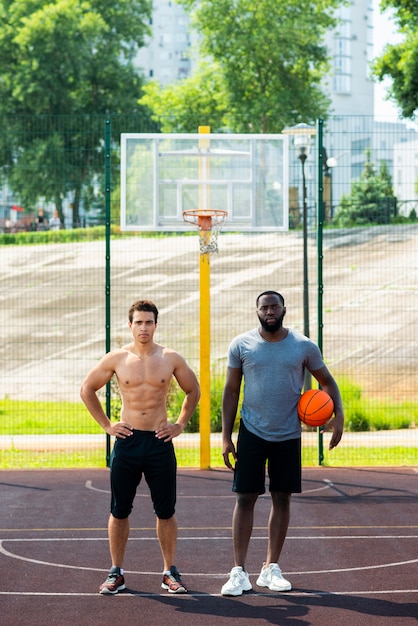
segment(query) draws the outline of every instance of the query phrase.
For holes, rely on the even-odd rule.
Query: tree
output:
[[[228,110],[222,73],[217,65],[201,62],[193,76],[169,85],[162,89],[156,81],[149,82],[143,88],[144,94],[139,102],[151,110],[153,119],[159,123],[163,133],[197,132],[198,126],[203,123],[210,125],[212,132],[223,129],[228,123]]]
[[[393,8],[395,12],[395,20],[403,37],[402,43],[394,44],[386,44],[382,55],[373,63],[373,72],[380,82],[387,78],[391,78],[391,85],[388,91],[388,97],[396,102],[405,118],[413,118],[418,109],[418,0],[382,0],[381,5],[382,10]]]
[[[319,117],[326,117],[329,101],[321,90],[322,79],[329,69],[327,48],[323,40],[325,32],[336,25],[336,20],[332,17],[334,9],[340,4],[340,0],[308,0],[302,4],[297,0],[285,0],[279,3],[267,0],[178,0],[190,13],[192,22],[200,37],[200,57],[214,64],[205,74],[209,90],[200,93],[199,100],[213,101],[211,109],[214,113],[215,84],[222,90],[219,99],[226,114],[222,118],[227,127],[235,132],[280,132],[287,125],[302,121],[311,123]],[[157,96],[154,89],[153,98],[148,97],[148,104],[152,107],[158,101],[159,108],[170,112],[170,88],[166,88]],[[178,98],[181,92],[190,109],[195,109],[196,94],[189,91],[190,78],[182,82],[177,92]],[[213,80],[208,80],[211,73]]]
[[[342,196],[334,221],[335,224],[341,227],[348,226],[389,223],[391,215],[395,212],[396,203],[393,194],[392,180],[386,162],[381,162],[379,173],[377,173],[371,159],[371,151],[367,150],[364,168],[359,181],[352,182],[351,194]]]
[[[78,222],[78,209],[84,190],[103,169],[104,114],[138,112],[137,98],[141,90],[142,80],[133,66],[133,59],[149,30],[148,24],[151,13],[151,0],[121,0],[117,3],[106,0],[0,0],[0,115],[4,116],[0,141],[0,164],[2,179],[7,181],[18,197],[30,207],[41,195],[48,201],[53,201],[62,214],[61,207],[62,198],[71,192],[73,198],[74,222]]]

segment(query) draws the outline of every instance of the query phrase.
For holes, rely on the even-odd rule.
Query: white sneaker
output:
[[[268,567],[264,568],[264,563],[259,576],[256,582],[257,586],[266,587],[273,591],[290,591],[292,587],[290,582],[285,579],[282,575],[280,568],[277,563],[271,563]]]
[[[252,585],[249,579],[247,571],[246,573],[241,566],[237,566],[232,568],[229,579],[223,586],[221,590],[221,594],[227,596],[237,596],[241,595],[245,591],[249,591],[252,589]]]

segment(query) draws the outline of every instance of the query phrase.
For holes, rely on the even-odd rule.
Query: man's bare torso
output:
[[[129,423],[134,429],[154,431],[167,421],[166,401],[171,379],[174,372],[176,361],[176,352],[154,343],[149,353],[137,354],[133,343],[115,352],[115,371],[122,399],[121,420]]]

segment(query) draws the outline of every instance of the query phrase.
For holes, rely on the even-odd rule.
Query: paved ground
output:
[[[85,373],[104,352],[105,318],[105,242],[30,246],[1,246],[0,254],[0,397],[78,401],[79,384]],[[416,400],[418,340],[418,225],[325,231],[323,272],[324,292],[324,356],[335,374],[355,379],[367,394]],[[198,369],[199,339],[199,277],[197,236],[155,239],[132,238],[111,241],[111,342],[113,347],[129,340],[125,314],[131,302],[138,297],[151,297],[161,310],[158,340],[179,349]],[[268,234],[220,234],[219,253],[211,258],[211,356],[213,365],[224,372],[226,348],[231,337],[255,324],[254,298],[262,289],[272,288],[283,290],[288,304],[287,324],[303,329],[302,290],[302,240],[300,232]],[[315,340],[317,329],[316,294],[317,256],[314,233],[309,237],[310,301],[311,335]]]
[[[131,535],[125,561],[127,591],[114,597],[101,597],[97,590],[107,573],[109,562],[106,526],[110,496],[108,470],[26,470],[0,472],[0,568],[3,574],[0,592],[0,621],[3,626],[85,626],[112,626],[116,623],[129,624],[189,626],[263,625],[298,626],[413,626],[418,618],[417,473],[413,468],[364,469],[308,468],[303,473],[303,493],[293,496],[290,528],[280,561],[283,572],[293,585],[292,592],[278,593],[256,586],[257,576],[265,556],[270,498],[264,495],[257,503],[247,566],[254,590],[239,598],[224,598],[219,593],[232,564],[231,519],[234,501],[229,470],[179,471],[177,516],[179,524],[177,564],[189,589],[187,596],[169,595],[161,589],[161,557],[155,535],[155,521],[146,485],[140,485],[131,519]]]

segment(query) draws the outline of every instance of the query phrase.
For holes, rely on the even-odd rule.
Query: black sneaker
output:
[[[109,594],[114,595],[126,588],[125,585],[124,576],[120,572],[120,568],[112,568],[105,582],[100,586],[99,591],[100,594],[108,595]]]
[[[187,593],[187,589],[182,581],[178,569],[174,566],[170,566],[170,574],[163,574],[163,580],[161,586],[163,589],[168,590],[169,593]]]

